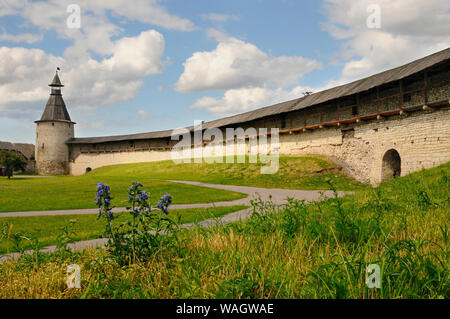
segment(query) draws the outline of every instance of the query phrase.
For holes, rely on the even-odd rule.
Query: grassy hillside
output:
[[[52,216],[19,217],[9,218],[0,218],[0,254],[15,252],[24,249],[32,249],[33,240],[37,240],[42,248],[51,245],[56,245],[60,236],[64,234],[65,226],[70,233],[70,242],[100,238],[104,232],[105,228],[103,221],[98,219],[96,214],[91,215],[74,215]],[[178,215],[181,223],[188,223],[197,222],[211,218],[216,218],[246,208],[245,206],[232,206],[228,207],[199,208],[171,210],[168,216],[174,220],[178,220]],[[2,237],[1,231],[4,233],[12,232],[23,235],[22,240],[16,241],[11,237],[8,240]],[[131,221],[131,216],[126,212],[121,214],[116,214],[118,223]]]
[[[275,208],[265,203],[255,203],[253,216],[247,221],[208,229],[185,230],[178,233],[156,252],[149,256],[146,262],[119,267],[104,250],[36,256],[0,265],[0,298],[240,298],[450,298],[449,248],[450,164],[417,173],[385,183],[375,189],[366,189],[353,195],[311,204],[293,201],[286,207]],[[79,263],[82,270],[82,289],[68,289],[64,286],[67,264]],[[370,264],[380,265],[382,285],[380,289],[369,289],[365,283],[366,266]]]
[[[319,156],[280,156],[279,161],[279,171],[275,174],[261,174],[260,169],[264,165],[260,163],[250,164],[246,158],[246,163],[215,163],[211,164],[203,163],[199,164],[193,163],[176,164],[172,161],[151,162],[145,163],[119,165],[103,167],[89,173],[95,176],[115,176],[123,174],[131,176],[138,176],[143,179],[164,179],[196,181],[220,184],[252,186],[268,188],[275,188],[319,190],[328,188],[326,180],[333,179],[334,183],[339,190],[353,190],[363,188],[362,184],[345,176],[342,172],[341,167],[325,157]]]

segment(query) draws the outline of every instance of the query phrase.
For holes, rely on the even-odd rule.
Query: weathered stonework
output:
[[[11,151],[15,152],[21,156],[27,161],[27,165],[25,171],[26,172],[31,173],[35,173],[36,171],[35,152],[35,148],[33,144],[19,143],[13,143],[0,141],[0,150],[4,150]],[[1,177],[1,173],[0,171],[0,175]]]
[[[225,138],[225,128],[268,128],[280,128],[279,155],[296,155],[315,154],[327,156],[343,166],[347,173],[360,181],[375,185],[392,177],[405,175],[423,168],[430,168],[450,161],[450,48],[409,64],[339,87],[294,100],[227,118],[205,123],[205,127],[219,128]],[[118,164],[157,161],[173,159],[171,151],[177,141],[171,141],[171,131],[152,132],[132,135],[89,138],[74,138],[73,127],[59,90],[62,85],[56,74],[52,84],[52,93],[43,115],[37,126],[36,155],[38,172],[42,174],[69,174],[80,175],[102,166]],[[226,153],[222,141],[215,141],[217,145],[207,150],[210,157]],[[190,152],[194,158],[201,153],[192,144]],[[248,144],[242,153],[249,153]]]
[[[434,167],[450,161],[450,109],[446,108],[433,112],[419,112],[406,116],[397,116],[385,119],[371,121],[366,123],[354,124],[340,128],[327,128],[291,135],[280,136],[280,154],[290,155],[313,154],[323,155],[331,158],[338,163],[342,165],[349,174],[360,181],[376,185],[382,181],[382,171],[383,157],[388,150],[394,149],[400,154],[401,162],[401,177],[420,169]]]
[[[59,175],[70,174],[69,164],[70,152],[69,145],[66,144],[66,141],[74,137],[74,126],[72,122],[56,121],[52,122],[37,122],[35,152],[37,174],[48,175]]]
[[[401,171],[399,175],[403,176],[423,168],[430,168],[450,161],[450,108],[432,112],[419,112],[406,116],[397,116],[383,119],[357,123],[343,127],[324,128],[291,134],[281,134],[279,155],[297,155],[316,154],[326,156],[343,166],[347,173],[358,180],[375,185],[381,182],[383,177],[382,171],[383,157],[387,151],[394,149],[400,154],[401,162]],[[105,152],[79,153],[79,146],[73,146],[72,154],[75,156],[70,164],[70,170],[73,175],[85,174],[87,168],[93,169],[103,166],[117,164],[158,161],[171,159],[170,151],[127,151],[110,153]],[[112,144],[106,143],[101,147],[106,150],[115,148]]]

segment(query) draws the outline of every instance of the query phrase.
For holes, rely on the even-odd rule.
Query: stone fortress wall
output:
[[[245,128],[266,128],[276,127],[280,129],[280,155],[320,154],[329,157],[343,166],[347,173],[360,181],[375,185],[395,175],[403,176],[423,168],[430,168],[450,161],[450,69],[448,61],[445,66],[420,72],[398,81],[390,82],[363,92],[336,99],[301,110],[283,113],[229,126]],[[172,147],[179,141],[172,141],[168,138],[164,138],[97,143],[70,144],[70,154],[69,169],[71,174],[79,175],[96,168],[108,165],[166,160],[170,160]],[[221,142],[217,147],[223,147]]]
[[[36,130],[36,147],[35,152],[36,156],[37,170],[39,174],[48,175],[55,174],[60,175],[69,174],[70,172],[69,164],[67,160],[70,155],[70,147],[64,142],[74,137],[74,124],[70,122],[59,121],[47,122],[38,122]]]
[[[35,147],[33,144],[21,143],[15,143],[0,141],[0,150],[12,151],[18,154],[24,158],[27,162],[26,172],[34,173],[36,169],[35,152]],[[0,166],[0,176],[4,173]]]

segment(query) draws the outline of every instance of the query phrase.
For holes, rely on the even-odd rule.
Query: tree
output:
[[[15,152],[7,151],[2,150],[1,152],[0,150],[0,164],[4,166],[6,174],[9,180],[13,174],[14,171],[18,171],[19,170],[24,171],[27,165],[27,161],[17,154]]]

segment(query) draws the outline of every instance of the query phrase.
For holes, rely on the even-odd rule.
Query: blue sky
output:
[[[61,67],[60,77],[66,86],[63,91],[66,104],[73,120],[78,123],[75,136],[115,135],[160,130],[192,125],[194,120],[210,120],[302,96],[305,90],[316,91],[347,82],[405,63],[443,49],[449,46],[450,6],[448,1],[438,0],[355,1],[347,0],[302,1],[284,0],[213,1],[209,0],[123,1],[49,1],[7,0],[0,3],[0,96],[0,140],[33,143],[35,138],[34,120],[40,118],[50,91],[47,86],[57,66]],[[67,28],[67,6],[72,3],[79,5],[81,22],[79,29]],[[379,28],[368,27],[367,19],[374,12],[367,9],[372,3],[379,6]],[[434,25],[423,26],[423,21],[437,21]]]

